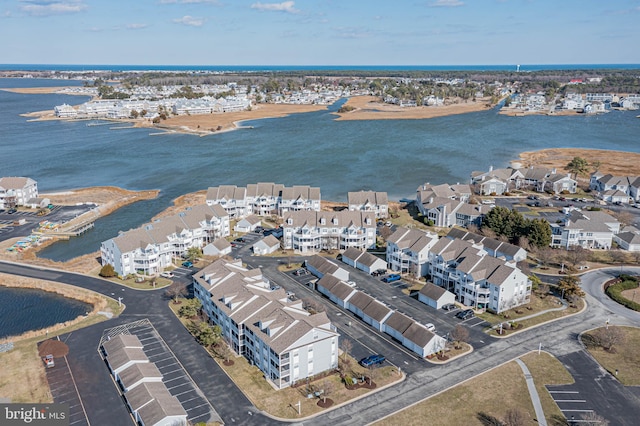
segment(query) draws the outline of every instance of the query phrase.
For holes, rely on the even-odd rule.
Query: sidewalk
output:
[[[539,396],[534,383],[532,376],[529,371],[526,365],[519,358],[515,360],[521,368],[525,376],[526,381],[528,390],[534,407],[536,417],[535,421],[536,420],[540,426],[547,426],[546,420]]]

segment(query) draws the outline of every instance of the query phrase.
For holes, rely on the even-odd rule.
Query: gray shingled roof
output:
[[[385,322],[386,325],[392,328],[402,334],[415,322],[415,321],[405,315],[398,312],[394,312]]]
[[[135,348],[143,348],[143,346],[139,339],[136,335],[120,334],[112,337],[108,340],[103,343],[103,346],[107,354],[126,347]]]
[[[153,378],[158,379],[163,377],[157,366],[153,363],[135,363],[120,372],[119,377],[125,388],[128,388],[132,385],[146,378]]]
[[[426,282],[424,286],[420,289],[419,293],[422,294],[432,300],[439,300],[447,291],[447,290],[430,282]]]
[[[433,339],[435,335],[423,326],[415,322],[411,322],[413,323],[402,333],[403,337],[410,341],[414,343],[418,346],[423,348],[427,346],[432,339]]]
[[[363,309],[363,313],[375,320],[381,322],[391,311],[391,309],[380,302],[375,299]]]
[[[305,226],[314,227],[345,227],[354,226],[360,228],[376,228],[375,212],[353,211],[344,210],[339,212],[319,211],[294,211],[286,212],[283,217],[284,227],[301,227]]]
[[[362,205],[367,203],[375,205],[384,205],[388,204],[388,197],[386,192],[364,191],[360,191],[356,192],[348,192],[348,205]]]
[[[145,354],[143,350],[139,348],[129,348],[125,347],[109,352],[107,359],[109,363],[113,370],[117,370],[132,361],[139,362],[149,362],[148,358]]]
[[[0,188],[3,188],[7,190],[15,190],[22,189],[27,186],[31,184],[36,183],[33,179],[26,177],[0,177]]]
[[[360,310],[364,310],[368,305],[374,301],[373,297],[361,291],[358,291],[350,298],[349,303],[354,306],[360,309]]]

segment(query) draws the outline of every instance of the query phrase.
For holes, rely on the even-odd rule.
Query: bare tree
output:
[[[326,398],[332,394],[335,389],[335,384],[333,381],[329,379],[324,379],[321,385],[322,387],[323,403],[326,403]]]
[[[504,426],[523,426],[528,423],[528,418],[527,414],[523,411],[517,408],[513,408],[508,410],[505,415],[503,422]]]
[[[228,344],[224,339],[220,339],[220,340],[216,346],[216,351],[219,355],[220,357],[224,359],[224,361],[228,363],[230,359],[234,354],[234,353]]]
[[[518,244],[516,244],[525,250],[529,251],[531,250],[531,246],[529,240],[526,236],[519,236],[518,239]]]
[[[612,351],[616,345],[624,343],[626,340],[626,335],[623,330],[619,327],[613,326],[608,326],[606,327],[597,329],[592,333],[592,337],[595,343],[600,346],[607,351]]]
[[[565,260],[574,267],[580,264],[589,259],[591,255],[589,251],[585,249],[580,246],[573,246],[565,253]]]
[[[469,330],[464,326],[460,324],[458,324],[450,333],[450,337],[459,344],[461,342],[467,342],[469,339]]]
[[[621,223],[621,228],[623,228],[634,223],[635,216],[628,211],[624,210],[622,210],[614,214],[615,218]]]
[[[392,234],[393,233],[390,227],[384,226],[380,229],[380,236],[386,241]]]
[[[173,283],[170,287],[166,289],[164,294],[167,298],[172,299],[174,303],[178,303],[178,299],[187,295],[187,288],[177,283]]]
[[[609,253],[611,257],[613,262],[619,264],[623,264],[627,262],[627,253],[623,251],[619,250],[610,250]]]
[[[378,376],[378,373],[377,366],[376,366],[372,364],[368,366],[369,385],[371,386],[375,380]]]
[[[542,266],[546,268],[549,266],[556,256],[556,251],[549,247],[542,248],[538,248],[536,252],[536,256]]]
[[[343,339],[341,345],[343,353],[342,352],[343,358],[343,363],[344,363],[348,365],[349,363],[348,357],[350,356],[350,353],[353,347],[351,341],[347,339]]]
[[[488,238],[492,239],[496,239],[497,237],[497,233],[487,226],[483,226],[481,229],[481,231],[482,235]]]

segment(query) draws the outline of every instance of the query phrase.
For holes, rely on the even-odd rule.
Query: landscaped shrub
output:
[[[606,288],[606,294],[618,303],[628,308],[636,311],[640,311],[640,303],[629,300],[622,295],[622,291],[638,288],[638,282],[635,278],[627,276],[620,276],[624,279],[622,282],[611,285]]]
[[[111,264],[105,264],[101,269],[99,273],[100,276],[108,278],[116,276],[116,272]]]

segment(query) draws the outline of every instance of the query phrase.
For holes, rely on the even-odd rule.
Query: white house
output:
[[[447,304],[451,304],[455,302],[455,294],[454,294],[439,286],[427,281],[418,293],[418,300],[423,303],[436,309],[440,309]]]
[[[320,188],[307,186],[294,186],[292,187],[283,187],[281,191],[278,206],[279,213],[281,216],[284,212],[293,211],[320,211],[321,207],[321,199]]]
[[[552,242],[550,246],[568,249],[572,246],[580,246],[584,248],[595,249],[609,249],[611,248],[614,235],[618,233],[620,229],[620,222],[612,216],[600,211],[580,211],[574,210],[567,215],[563,222],[559,224],[555,223],[551,223],[552,235]]]
[[[11,208],[26,205],[28,200],[33,199],[38,197],[38,189],[36,180],[26,177],[0,177],[0,208]]]
[[[403,314],[395,311],[383,324],[383,331],[398,340],[406,347],[423,357],[433,354],[444,349],[446,343],[445,339],[432,333],[424,326]]]
[[[370,274],[374,271],[387,268],[387,263],[382,259],[370,253],[354,248],[349,248],[344,251],[341,258],[342,262]]]
[[[245,269],[240,260],[230,262],[220,258],[193,276],[194,294],[201,302],[209,321],[221,327],[222,335],[234,351],[246,358],[263,372],[266,379],[279,389],[290,386],[294,382],[336,368],[338,364],[339,335],[324,312],[312,314],[304,309],[301,301],[291,301],[284,290],[278,286],[272,286],[259,269]]]
[[[230,243],[224,238],[219,238],[206,245],[203,249],[203,254],[209,256],[218,256],[229,255],[232,251],[232,247]]]
[[[266,255],[276,252],[280,247],[280,242],[277,238],[272,235],[269,235],[253,244],[252,248],[254,255]]]
[[[261,218],[256,215],[250,215],[246,217],[239,220],[234,227],[234,231],[239,232],[246,233],[255,231],[256,228],[261,225]]]
[[[633,226],[625,226],[618,234],[614,234],[613,239],[618,245],[621,249],[626,250],[632,252],[640,252],[640,230]]]
[[[437,234],[416,229],[410,229],[402,227],[398,227],[394,233],[387,240],[386,257],[388,268],[401,273],[410,273],[417,277],[428,275],[429,265],[429,249],[434,246],[438,240]]]
[[[283,214],[283,247],[301,253],[314,253],[323,250],[345,250],[352,247],[364,250],[376,247],[376,226],[374,213],[370,212],[350,211],[331,212],[323,211],[319,212],[313,211],[294,211]]]
[[[357,192],[348,192],[348,209],[351,211],[356,211],[373,212],[377,218],[388,218],[388,197],[386,192],[364,191],[359,191]]]

